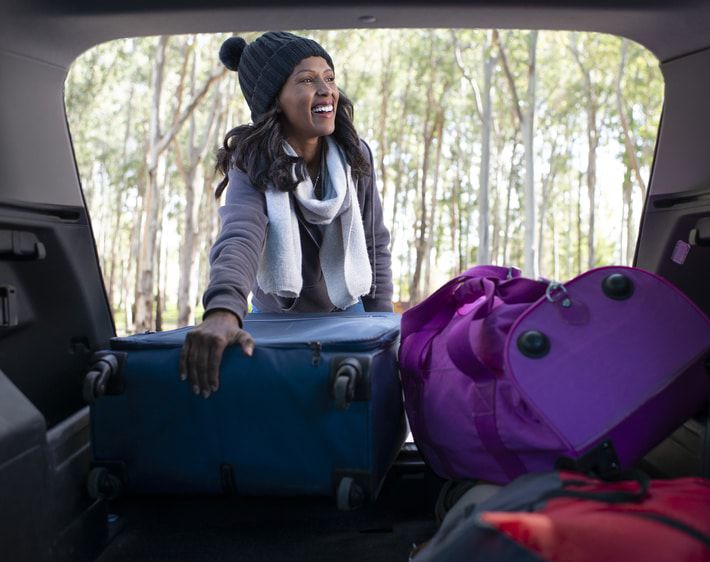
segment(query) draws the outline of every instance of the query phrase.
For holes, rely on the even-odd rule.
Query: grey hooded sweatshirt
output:
[[[265,241],[268,220],[265,195],[254,188],[247,174],[236,168],[229,171],[225,203],[220,209],[221,231],[210,252],[210,283],[203,296],[205,316],[217,309],[229,310],[237,316],[241,323],[247,311],[247,296],[253,291],[253,304],[262,312],[328,312],[338,310],[329,299],[320,264],[319,251],[322,235],[319,227],[308,223],[298,214],[302,252],[302,268],[303,286],[299,297],[291,299],[264,293],[256,282],[258,264]],[[372,155],[368,146],[362,141],[362,149],[370,161],[372,173],[357,182],[357,195],[364,226],[369,259],[373,274],[373,283],[370,293],[361,298],[366,311],[392,311],[392,296],[393,292],[389,246],[390,240],[389,232],[384,224],[381,202],[376,184]]]

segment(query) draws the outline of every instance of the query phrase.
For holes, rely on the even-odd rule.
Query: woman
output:
[[[352,122],[352,104],[336,86],[333,60],[317,42],[285,32],[267,32],[249,45],[239,37],[229,38],[220,49],[220,58],[228,69],[238,71],[241,88],[251,111],[253,124],[239,126],[228,133],[217,157],[217,165],[226,175],[217,189],[218,198],[226,186],[226,201],[220,210],[221,232],[210,253],[210,283],[203,297],[205,312],[202,323],[188,334],[181,354],[180,379],[188,380],[194,392],[206,398],[219,389],[219,367],[225,347],[236,342],[248,357],[253,354],[254,340],[242,327],[250,291],[254,312],[326,312],[342,310],[392,311],[392,283],[388,232],[384,224],[370,150],[359,138]]]

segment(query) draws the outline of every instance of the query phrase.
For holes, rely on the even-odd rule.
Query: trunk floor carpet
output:
[[[120,499],[109,504],[109,527],[112,538],[96,562],[216,561],[293,562],[407,561],[412,545],[427,541],[435,533],[434,504],[439,483],[429,478],[410,475],[389,480],[377,502],[349,512],[338,511],[333,500],[326,498],[289,498],[217,497],[213,498],[181,497],[149,497]]]

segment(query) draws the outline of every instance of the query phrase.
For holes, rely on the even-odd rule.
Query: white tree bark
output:
[[[196,91],[189,103],[181,110],[178,102],[176,109],[176,114],[166,132],[162,133],[160,123],[160,100],[162,91],[165,62],[165,54],[168,38],[162,35],[158,41],[152,77],[152,89],[153,97],[150,124],[150,130],[146,162],[147,181],[143,203],[143,213],[144,220],[142,224],[137,270],[134,329],[138,332],[152,329],[154,325],[153,294],[155,283],[155,276],[153,271],[156,237],[158,227],[161,191],[158,184],[157,171],[161,156],[209,90],[214,82],[222,78],[226,73],[226,69],[220,65],[212,71],[200,89]]]
[[[526,102],[523,123],[523,139],[525,155],[525,223],[524,246],[524,272],[529,276],[536,278],[539,272],[536,248],[536,202],[534,164],[534,128],[536,93],[536,54],[538,31],[531,31],[528,40],[528,80]]]

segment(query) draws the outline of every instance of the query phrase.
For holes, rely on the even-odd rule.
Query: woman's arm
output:
[[[393,308],[392,302],[393,290],[391,266],[390,243],[390,234],[384,223],[382,205],[376,181],[375,166],[370,148],[365,142],[361,141],[362,145],[371,166],[371,172],[369,176],[360,180],[358,192],[360,199],[361,209],[370,262],[373,270],[373,286],[369,295],[362,297],[363,304],[366,311],[380,311],[391,312]]]
[[[246,173],[232,169],[229,173],[229,183],[227,188],[225,204],[219,210],[221,221],[220,233],[210,252],[210,282],[203,296],[203,301],[206,317],[214,310],[218,309],[231,311],[238,317],[240,325],[247,311],[247,298],[253,287],[266,234],[267,218],[264,194],[257,191],[251,184]]]
[[[210,252],[210,283],[203,297],[205,311],[202,323],[187,334],[180,359],[180,379],[188,381],[194,393],[207,398],[219,388],[219,369],[224,351],[229,344],[238,344],[247,356],[251,356],[255,345],[251,335],[243,329],[243,319],[247,310],[247,297],[253,286],[265,237],[267,221],[264,196],[253,188],[246,175],[233,169],[230,173],[225,205],[220,208],[221,226],[220,233]]]

